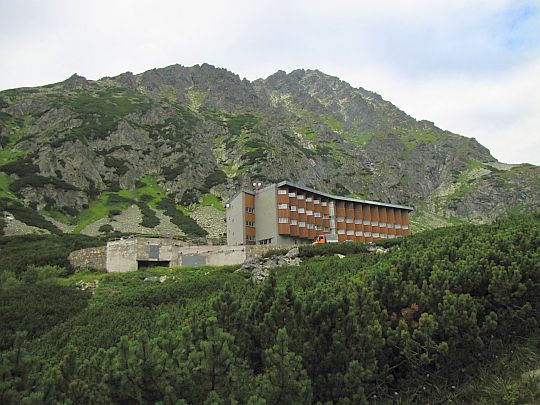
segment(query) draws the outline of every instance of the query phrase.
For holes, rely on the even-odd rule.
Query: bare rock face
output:
[[[143,176],[155,176],[158,185],[177,203],[186,206],[199,202],[210,192],[224,200],[241,187],[250,187],[253,181],[268,183],[285,179],[335,194],[415,206],[418,228],[429,222],[439,225],[456,221],[489,222],[513,207],[537,207],[540,197],[539,168],[531,165],[506,166],[497,162],[477,140],[441,130],[429,121],[417,121],[375,93],[359,88],[316,70],[297,70],[288,74],[281,71],[267,78],[250,82],[229,71],[205,64],[191,67],[176,65],[135,75],[130,72],[92,82],[76,74],[59,84],[38,88],[25,88],[0,92],[0,145],[3,151],[0,174],[8,176],[1,191],[10,192],[23,203],[41,209],[63,209],[81,212],[106,191],[132,190]],[[195,215],[196,222],[214,236],[222,234],[223,224],[207,222],[205,214]]]

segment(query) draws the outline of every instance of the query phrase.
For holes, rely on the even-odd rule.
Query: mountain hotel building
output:
[[[233,196],[226,206],[227,232],[227,245],[244,245],[265,244],[288,245],[310,243],[318,234],[334,234],[338,236],[339,241],[349,240],[362,243],[409,234],[409,214],[411,207],[356,199],[332,195],[306,187],[300,186],[287,181],[268,186],[256,191],[242,190]]]

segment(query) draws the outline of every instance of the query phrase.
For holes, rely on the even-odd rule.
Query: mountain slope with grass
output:
[[[0,91],[0,213],[0,230],[8,234],[25,233],[30,225],[49,233],[72,232],[94,235],[126,232],[165,234],[189,237],[219,237],[225,233],[223,202],[240,187],[260,181],[265,184],[285,179],[336,194],[413,206],[416,210],[412,219],[414,228],[421,229],[461,222],[489,222],[510,210],[537,206],[540,195],[540,168],[530,165],[508,165],[498,162],[476,140],[441,130],[429,121],[417,121],[375,93],[359,88],[316,70],[296,70],[288,74],[280,71],[267,78],[250,82],[226,70],[205,64],[191,67],[175,65],[138,74],[127,73],[94,81],[75,75],[63,82],[40,87]]]

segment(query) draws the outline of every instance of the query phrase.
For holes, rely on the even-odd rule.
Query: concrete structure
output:
[[[240,264],[244,262],[248,254],[244,246],[216,246],[212,245],[196,246],[187,246],[181,242],[173,239],[157,238],[135,238],[107,242],[106,268],[108,272],[127,272],[149,267],[166,266],[201,266],[206,265],[219,266]]]
[[[265,245],[261,246],[221,246],[217,245],[189,246],[179,240],[164,238],[129,238],[108,242],[107,246],[84,249],[72,252],[69,256],[70,264],[77,269],[91,268],[96,269],[105,269],[109,272],[126,272],[135,271],[141,268],[160,266],[170,267],[175,266],[187,266],[194,267],[206,265],[220,266],[225,265],[236,265],[241,264],[247,259],[261,256],[269,250],[276,248],[285,248],[286,246]]]
[[[279,183],[270,185],[256,192],[246,190],[242,190],[232,197],[227,206],[227,245],[240,245],[267,244],[288,245],[309,243],[319,234],[336,234],[340,242],[348,240],[364,243],[409,234],[409,214],[411,207],[357,199],[333,195],[289,182],[284,181]]]

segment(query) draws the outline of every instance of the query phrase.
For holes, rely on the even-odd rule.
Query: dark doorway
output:
[[[170,267],[170,261],[161,261],[157,260],[149,261],[139,260],[138,263],[138,269],[150,268],[157,267]]]

